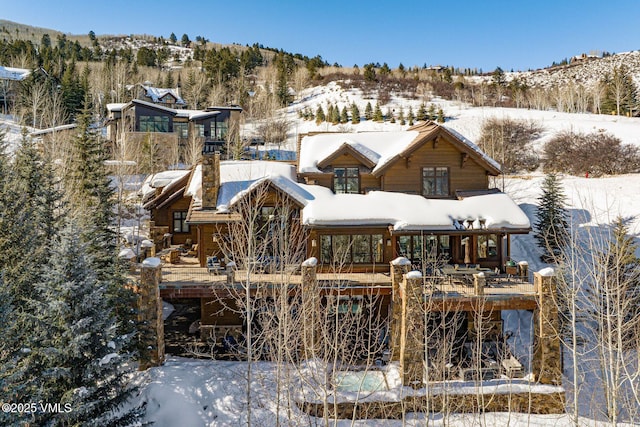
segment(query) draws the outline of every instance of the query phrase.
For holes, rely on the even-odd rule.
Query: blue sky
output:
[[[258,43],[310,56],[320,55],[327,61],[347,66],[372,62],[388,63],[390,67],[420,65],[452,65],[460,67],[477,67],[489,72],[499,66],[506,70],[539,68],[573,55],[595,51],[619,52],[640,49],[640,0],[460,0],[454,1],[436,0],[385,2],[353,0],[296,1],[292,0],[237,1],[113,0],[107,1],[77,0],[0,0],[0,18],[75,34],[85,34],[92,30],[97,34],[148,34],[168,37],[172,31],[180,38],[185,32],[193,40],[198,34],[214,42],[248,44]]]

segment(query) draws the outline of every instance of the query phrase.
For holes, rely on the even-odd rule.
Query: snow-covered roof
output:
[[[107,110],[110,112],[119,112],[129,103],[108,103],[106,106]]]
[[[472,228],[476,230],[525,230],[530,228],[529,219],[508,195],[500,192],[474,195],[460,199],[428,199],[423,196],[393,192],[373,191],[366,194],[335,194],[328,188],[317,185],[297,184],[294,167],[288,163],[267,161],[221,161],[221,182],[217,202],[217,213],[229,213],[230,207],[257,186],[263,183],[269,183],[287,194],[302,206],[302,224],[313,227],[324,226],[390,226],[397,232],[429,230],[434,231],[462,231]],[[185,194],[194,198],[194,206],[200,206],[202,197],[202,173],[199,165],[194,171]]]
[[[150,175],[147,178],[144,182],[141,189],[143,199],[150,195],[154,193],[156,188],[160,188],[168,186],[174,182],[179,180],[191,171],[189,170],[171,170],[169,171],[165,171]]]
[[[270,183],[289,195],[303,205],[306,199],[313,196],[299,186],[296,182],[295,167],[289,163],[266,161],[221,161],[220,166],[220,176],[221,184],[218,195],[217,210],[221,213],[226,213],[231,206],[250,191],[262,183]],[[195,169],[185,193],[186,196],[192,196],[195,205],[200,205],[202,198],[202,168],[199,164]]]
[[[423,145],[424,143],[440,136],[444,136],[462,152],[471,155],[493,175],[500,173],[500,165],[486,154],[475,144],[457,132],[444,126],[430,121],[413,126],[406,131],[347,133],[322,133],[303,137],[300,144],[299,173],[319,173],[336,156],[349,150],[365,164],[372,167],[372,174],[382,174],[385,169],[399,159],[409,154]]]
[[[163,98],[168,95],[170,95],[176,99],[176,104],[186,105],[186,102],[180,97],[175,89],[169,88],[159,88],[146,85],[140,85],[146,91],[146,95],[154,101],[152,102],[163,102]]]
[[[20,81],[25,79],[31,72],[31,70],[27,69],[0,66],[0,79],[7,80],[11,80]]]
[[[428,199],[418,195],[379,191],[372,191],[365,195],[359,194],[334,194],[330,189],[320,186],[299,184],[315,197],[308,201],[302,212],[303,224],[310,226],[325,226],[390,225],[396,231],[443,230],[456,231],[465,230],[465,223],[476,229],[496,230],[501,229],[530,229],[530,223],[528,218],[509,196],[503,193],[485,194],[461,199]]]
[[[304,136],[301,143],[299,162],[299,173],[314,173],[321,172],[317,165],[332,155],[345,144],[350,146],[364,157],[376,164],[374,171],[382,167],[398,153],[407,148],[418,135],[418,131],[396,131],[392,132],[335,133],[329,133]]]
[[[78,126],[74,122],[73,124],[69,124],[61,125],[49,128],[37,130],[33,132],[30,133],[29,136],[34,137],[41,136],[46,134],[53,133],[61,131],[74,129]]]

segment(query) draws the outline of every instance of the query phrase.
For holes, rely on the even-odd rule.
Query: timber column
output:
[[[390,268],[392,287],[392,308],[390,330],[390,339],[391,361],[400,361],[400,338],[402,319],[402,300],[400,296],[400,287],[403,280],[403,276],[408,273],[411,263],[406,257],[399,257],[390,262]]]
[[[422,274],[418,271],[411,271],[405,275],[400,288],[402,303],[402,317],[400,339],[400,374],[403,386],[411,386],[417,388],[422,387],[424,376],[424,332],[423,281]]]
[[[532,364],[532,370],[537,381],[542,384],[562,385],[562,363],[559,330],[559,316],[556,301],[556,280],[553,269],[547,268],[534,273],[534,288],[537,293],[538,306],[534,313],[534,350]]]
[[[315,357],[318,349],[318,334],[317,329],[319,326],[319,312],[321,305],[320,291],[317,280],[317,258],[311,257],[303,262],[301,266],[302,287],[301,291],[303,324],[302,331],[302,358],[307,359]]]
[[[159,279],[161,272],[161,259],[153,257],[145,259],[142,263],[139,292],[139,308],[138,319],[140,324],[139,331],[140,335],[139,338],[142,349],[140,357],[139,370],[145,370],[153,366],[160,366],[164,360],[164,326],[162,314],[162,300],[159,294]]]

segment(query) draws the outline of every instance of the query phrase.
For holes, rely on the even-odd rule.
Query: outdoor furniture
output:
[[[207,257],[207,269],[209,273],[212,273],[217,275],[221,273],[223,270],[221,263],[217,256],[213,256],[211,257]]]
[[[475,274],[482,273],[486,276],[490,276],[494,273],[492,269],[475,266],[471,267],[455,265],[444,265],[440,270],[440,274],[452,277],[454,281],[459,281],[467,285],[473,285],[473,275]]]

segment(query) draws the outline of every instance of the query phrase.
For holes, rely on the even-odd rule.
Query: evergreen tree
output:
[[[372,119],[377,122],[383,122],[384,119],[383,116],[379,103],[376,103],[376,105],[373,114]]]
[[[545,262],[554,262],[560,257],[563,249],[568,242],[568,230],[567,211],[565,207],[565,196],[561,184],[557,175],[553,174],[547,174],[541,187],[542,193],[538,200],[538,209],[536,215],[536,231],[534,235],[543,253],[541,260]]]
[[[101,282],[93,268],[87,245],[80,242],[82,232],[69,224],[63,231],[58,244],[54,245],[50,270],[39,288],[40,297],[35,304],[42,314],[42,325],[47,325],[46,333],[40,336],[38,346],[43,355],[43,401],[67,403],[74,409],[67,413],[40,414],[44,420],[55,420],[55,424],[74,425],[129,425],[140,414],[137,410],[121,413],[117,413],[135,389],[128,385],[127,375],[131,373],[131,356],[122,348],[128,344],[117,331],[115,314],[106,303],[108,283]]]
[[[356,124],[360,123],[360,112],[355,102],[353,102],[351,106],[351,116],[352,124]]]
[[[334,114],[334,109],[333,104],[329,103],[327,110],[326,117],[327,121],[332,122],[333,122]]]
[[[60,86],[64,107],[72,120],[82,108],[84,99],[86,94],[83,85],[82,85],[77,73],[75,61],[72,61],[66,69],[62,77]]]
[[[340,123],[345,124],[348,122],[348,114],[346,106],[344,106],[341,111],[340,119]]]
[[[439,108],[438,111],[437,115],[437,119],[436,119],[438,123],[443,123],[445,122],[445,118],[444,113],[442,108]]]
[[[404,125],[406,124],[404,115],[404,111],[402,106],[400,106],[398,116],[399,123],[400,125]]]
[[[332,113],[331,114],[331,123],[335,125],[340,123],[340,111],[338,106],[336,105],[333,109]]]
[[[366,120],[371,120],[373,115],[373,110],[372,106],[370,102],[367,102],[364,115]]]
[[[427,112],[425,103],[423,102],[422,102],[419,108],[416,116],[416,120],[420,121],[424,121],[428,120]]]
[[[430,104],[427,111],[428,119],[431,120],[436,120],[437,118],[436,110],[434,104]]]
[[[409,109],[407,118],[408,120],[408,125],[413,126],[415,117],[413,111],[412,106],[410,106]]]
[[[315,117],[316,123],[318,125],[319,125],[326,120],[325,114],[323,109],[321,105],[319,105],[316,111]]]
[[[169,41],[172,42],[170,43],[175,45],[177,43],[177,39],[176,35],[173,32],[170,34]]]
[[[117,258],[116,237],[113,228],[114,218],[114,192],[111,187],[105,163],[107,156],[106,146],[92,127],[90,110],[85,108],[78,120],[77,134],[73,139],[73,153],[70,168],[72,172],[65,177],[64,188],[66,198],[74,209],[71,216],[77,219],[82,234],[81,241],[86,244],[93,268],[99,281],[107,284],[108,303],[119,317],[122,335],[131,333],[135,324],[134,302],[136,297],[126,285],[122,269]]]

